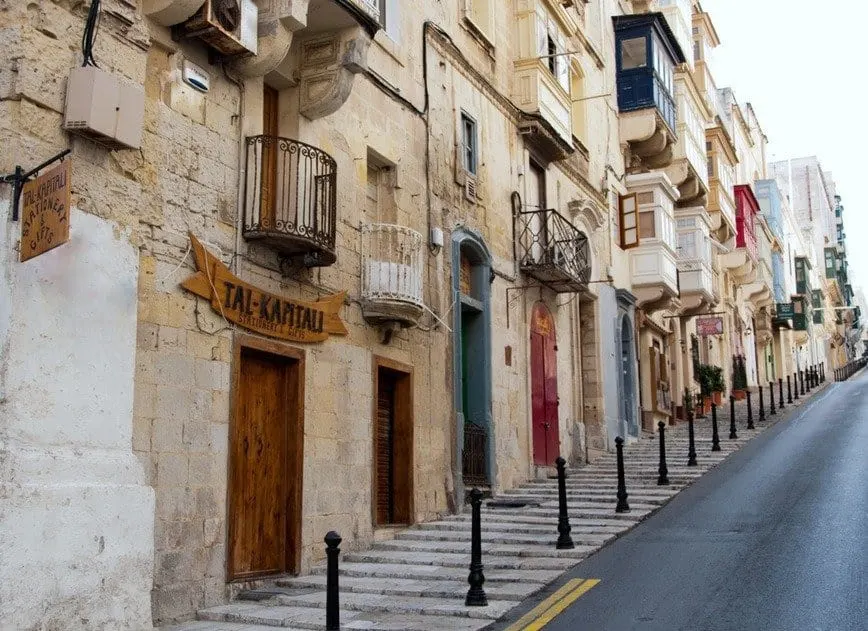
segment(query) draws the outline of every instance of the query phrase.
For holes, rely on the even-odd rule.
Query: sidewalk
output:
[[[482,505],[483,561],[489,607],[465,607],[470,545],[470,514],[451,516],[396,532],[393,540],[376,542],[371,550],[341,554],[340,599],[342,629],[385,631],[470,631],[482,629],[591,554],[623,534],[666,504],[672,497],[775,422],[784,419],[828,385],[829,381],[770,417],[766,401],[766,420],[760,424],[756,391],[752,395],[754,430],[746,430],[747,401],[736,402],[737,440],[729,440],[729,403],[717,410],[721,451],[711,452],[711,417],[695,421],[696,467],[687,467],[688,431],[686,422],[667,429],[667,458],[670,486],[657,486],[659,444],[656,437],[645,437],[625,448],[626,482],[631,512],[615,513],[617,479],[615,454],[609,454],[593,464],[571,470],[566,484],[574,550],[556,551],[558,505],[556,480],[532,481],[497,497],[502,507]],[[166,631],[266,631],[272,628],[325,630],[325,568],[321,565],[309,576],[277,579],[270,588],[256,592],[259,601],[241,600],[198,611],[198,621],[162,628]]]

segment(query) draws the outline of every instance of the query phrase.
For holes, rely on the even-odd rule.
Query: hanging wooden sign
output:
[[[69,238],[69,223],[71,176],[71,160],[66,160],[36,178],[23,184],[21,191],[23,203],[21,217],[20,262],[26,261],[67,242]]]
[[[331,335],[347,335],[348,331],[341,319],[339,313],[347,292],[338,293],[316,302],[289,300],[258,288],[239,279],[216,257],[207,250],[191,233],[191,241],[198,272],[181,283],[185,289],[210,301],[212,309],[221,314],[224,318],[245,328],[265,335],[290,341],[310,343],[324,341]]]

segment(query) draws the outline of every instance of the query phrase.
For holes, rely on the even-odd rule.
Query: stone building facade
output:
[[[624,166],[616,137],[600,138],[593,130],[617,126],[617,115],[598,96],[613,79],[605,62],[612,6],[518,1],[505,13],[488,4],[327,0],[258,2],[258,54],[247,58],[224,58],[186,28],[204,3],[185,0],[104,0],[94,52],[100,70],[141,89],[144,112],[139,146],[121,149],[64,130],[67,76],[83,61],[78,46],[89,7],[49,2],[1,7],[0,27],[14,63],[2,70],[3,172],[30,166],[71,148],[71,242],[20,264],[17,223],[4,220],[2,339],[4,466],[10,474],[4,490],[4,532],[20,550],[44,547],[65,527],[76,536],[44,556],[21,553],[3,567],[6,587],[14,576],[32,576],[24,607],[20,591],[4,593],[3,618],[18,627],[136,628],[184,618],[275,572],[304,572],[322,558],[322,535],[333,528],[343,534],[345,550],[366,546],[378,529],[462,510],[469,483],[497,492],[547,471],[559,453],[578,464],[607,451],[621,417],[608,394],[622,367],[608,360],[618,330],[633,317],[632,297],[611,289],[610,190]],[[311,304],[339,294],[344,334],[313,342],[261,333],[266,304]],[[280,534],[257,532],[264,513],[280,511]],[[230,285],[247,310],[247,326],[229,312],[236,307]],[[246,305],[243,287],[259,293],[260,306]],[[9,188],[2,191],[5,218],[13,202]],[[383,485],[382,455],[391,481]],[[46,496],[57,485],[73,490]]]
[[[694,360],[727,365],[736,347],[753,344],[749,324],[768,299],[755,275],[733,251],[739,250],[734,183],[748,188],[765,175],[764,137],[736,137],[732,117],[746,115],[712,80],[700,52],[720,42],[699,2],[503,0],[103,0],[95,39],[91,4],[47,1],[0,2],[0,39],[12,61],[0,69],[0,173],[8,174],[0,191],[0,459],[2,463],[0,621],[15,628],[139,629],[186,618],[274,575],[306,572],[323,557],[322,536],[339,530],[345,550],[365,548],[383,531],[461,511],[471,485],[495,494],[548,472],[559,454],[577,467],[613,449],[615,436],[634,438],[682,415],[681,393],[695,389]],[[13,176],[69,149],[70,241],[22,263],[22,221],[13,219]],[[118,127],[100,132],[69,118],[75,75],[120,82],[142,116],[131,141]],[[714,309],[726,312],[724,334],[698,345],[696,319]],[[625,88],[661,81],[669,100],[648,103]],[[781,333],[769,353],[786,358],[791,337]]]

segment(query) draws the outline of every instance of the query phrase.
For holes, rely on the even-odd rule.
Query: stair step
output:
[[[374,594],[407,597],[439,598],[453,600],[463,600],[468,590],[466,571],[460,579],[453,580],[371,577],[355,577],[341,576],[339,581],[340,593]],[[489,599],[520,602],[543,588],[543,584],[523,581],[490,583],[486,577],[485,589]],[[323,574],[303,577],[277,580],[277,584],[283,588],[282,594],[291,596],[296,590],[311,590],[324,591],[326,587],[326,578]]]
[[[468,568],[458,567],[446,567],[435,565],[414,565],[395,563],[369,563],[341,562],[340,567],[341,576],[362,578],[366,577],[389,578],[403,578],[430,581],[454,581],[467,583]],[[524,569],[520,570],[504,569],[491,569],[487,565],[485,569],[486,585],[492,584],[516,582],[546,584],[560,576],[562,570]],[[312,569],[313,575],[325,576],[326,567],[319,566]]]
[[[482,534],[482,544],[498,543],[508,545],[555,546],[558,534],[555,528],[551,528],[547,533],[542,534],[534,533],[530,534],[494,532],[484,530]],[[470,541],[470,531],[438,531],[410,530],[401,534],[396,540],[401,541],[429,541],[454,542],[461,545],[467,545]],[[591,535],[573,531],[572,537],[575,544],[584,546],[599,547],[615,537],[611,534],[605,535]]]
[[[462,595],[449,599],[405,596],[397,597],[379,594],[366,594],[342,593],[340,599],[341,606],[344,610],[371,613],[382,613],[448,616],[495,620],[515,606],[515,602],[494,600],[489,597],[488,607],[467,607],[464,603],[465,591]],[[324,612],[326,595],[323,590],[308,594],[279,596],[278,600],[286,607],[321,608]]]
[[[372,550],[364,552],[354,552],[346,555],[346,560],[351,562],[372,563],[392,563],[414,565],[436,565],[448,567],[469,569],[470,554],[450,553],[418,552],[409,553],[405,550]],[[545,557],[487,556],[484,563],[486,569],[539,569],[543,570],[562,569],[567,569],[579,562],[578,558],[561,557],[557,558]]]
[[[557,538],[553,538],[551,545],[523,545],[493,544],[482,541],[482,553],[485,558],[497,557],[570,558],[583,558],[596,550],[596,546],[579,546],[570,550],[558,550],[553,546]],[[374,550],[390,550],[403,551],[407,553],[426,552],[456,554],[462,554],[466,549],[469,563],[470,539],[463,541],[411,540],[396,540],[379,544]]]
[[[325,630],[325,611],[319,607],[300,607],[253,605],[245,603],[233,603],[199,611],[200,620],[223,622],[232,622],[248,625],[260,625],[265,628],[275,628],[320,631]],[[370,631],[392,631],[399,629],[406,631],[430,631],[447,628],[453,631],[477,631],[490,623],[490,619],[452,616],[424,615],[408,613],[388,614],[352,610],[348,608],[341,608],[341,628],[347,631],[355,629]],[[229,628],[225,631],[248,631],[248,626]],[[478,610],[487,608],[467,608]]]
[[[544,523],[504,522],[490,521],[485,524],[484,531],[496,534],[550,534],[557,527],[549,522]],[[431,532],[455,532],[460,533],[469,538],[471,527],[470,521],[443,520],[436,522],[430,522],[412,529],[412,531]],[[576,525],[571,522],[573,533],[578,533],[584,535],[607,535],[618,534],[624,530],[624,526],[620,523],[615,526],[597,525]]]

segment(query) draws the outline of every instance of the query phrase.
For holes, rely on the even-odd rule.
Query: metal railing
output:
[[[376,301],[380,300],[406,302],[421,306],[423,302],[422,273],[423,257],[423,238],[421,234],[409,228],[391,224],[368,224],[362,226],[362,295],[364,299]]]
[[[247,157],[243,233],[246,239],[261,239],[288,255],[308,255],[305,262],[309,265],[329,265],[335,262],[336,222],[336,162],[330,155],[311,145],[285,138],[262,135],[247,138]]]
[[[591,270],[590,245],[587,236],[558,212],[551,208],[516,212],[518,250],[517,254],[522,271],[535,278],[557,292],[572,292],[584,290],[590,281]]]

